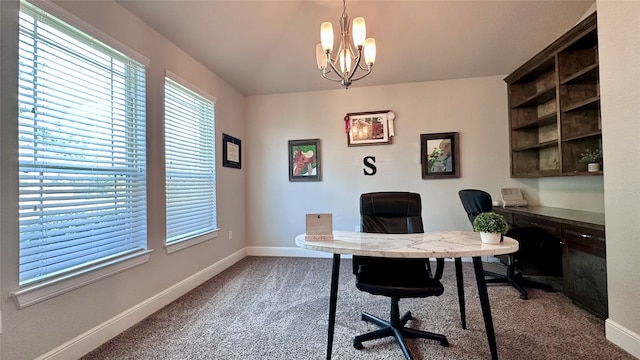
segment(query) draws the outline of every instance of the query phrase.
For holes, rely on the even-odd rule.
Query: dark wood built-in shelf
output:
[[[586,171],[586,164],[580,162],[580,156],[588,149],[602,151],[599,85],[599,70],[596,13],[588,17],[504,79],[508,86],[511,172],[511,177],[538,177],[555,176],[602,175],[602,171],[591,173]]]

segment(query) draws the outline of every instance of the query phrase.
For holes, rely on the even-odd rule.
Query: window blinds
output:
[[[214,124],[214,103],[169,78],[165,78],[165,131],[166,217],[167,244],[183,241],[212,231],[216,229],[215,133]]]
[[[19,26],[19,172],[20,285],[24,285],[54,277],[146,248],[147,221],[146,206],[145,67],[126,56],[26,2],[22,2]]]

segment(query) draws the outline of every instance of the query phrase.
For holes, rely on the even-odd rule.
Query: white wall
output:
[[[543,178],[539,179],[539,202],[545,206],[597,212],[605,213],[604,200],[604,182],[602,176],[581,176],[579,177],[559,177]]]
[[[294,246],[294,236],[304,231],[304,213],[331,212],[334,218],[334,228],[352,230],[359,222],[358,195],[367,191],[402,190],[419,192],[423,199],[423,217],[427,231],[458,229],[470,230],[470,225],[457,195],[458,190],[465,188],[482,188],[498,199],[500,187],[522,187],[532,205],[541,203],[537,179],[511,179],[509,175],[509,147],[506,85],[502,76],[360,88],[356,85],[348,90],[338,88],[331,91],[270,95],[248,97],[246,102],[247,140],[247,162],[251,176],[247,180],[248,246]],[[420,133],[460,132],[460,178],[423,180],[421,176],[420,153]],[[392,109],[396,114],[396,135],[391,145],[348,147],[343,122],[346,113]],[[320,138],[322,142],[322,156],[323,178],[321,182],[288,182],[287,140]],[[590,180],[584,181],[573,178],[555,180],[566,189],[558,194],[558,198],[579,200],[560,201],[565,207],[602,212],[602,190]],[[377,175],[365,177],[362,162],[365,156],[376,156]],[[582,182],[585,186],[572,186]]]
[[[609,318],[606,323],[607,338],[640,358],[640,190],[638,183],[640,176],[640,164],[637,160],[640,153],[640,82],[640,36],[638,25],[640,17],[640,2],[630,1],[598,1],[598,27],[601,102],[605,172],[604,176],[608,296],[609,306]]]
[[[219,261],[245,248],[245,171],[221,167],[221,154],[217,157],[217,178],[219,191],[217,199],[220,236],[216,239],[168,255],[164,249],[165,227],[164,212],[163,105],[164,70],[168,69],[216,98],[216,146],[220,154],[222,132],[242,139],[244,135],[244,96],[112,1],[63,1],[58,4],[84,21],[150,59],[147,76],[148,208],[148,248],[154,249],[150,261],[146,264],[18,311],[9,294],[18,289],[17,160],[17,24],[18,2],[1,0],[0,7],[2,81],[0,85],[0,99],[2,110],[0,128],[1,162],[0,194],[1,204],[0,281],[2,328],[0,358],[14,360],[33,359],[73,340],[90,331],[98,338],[110,335],[111,328],[98,328],[104,323],[142,303],[146,306],[139,314],[188,289],[175,287],[191,279],[195,275],[211,267]],[[228,230],[233,230],[233,241],[227,238]],[[118,324],[130,321],[127,316],[123,316]],[[155,297],[154,304],[146,302]],[[61,358],[71,358],[69,353]]]

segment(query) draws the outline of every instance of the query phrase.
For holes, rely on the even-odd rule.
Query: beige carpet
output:
[[[329,289],[331,268],[331,259],[248,257],[82,358],[86,360],[103,359],[261,359],[325,359]],[[636,359],[604,338],[604,322],[576,306],[560,292],[547,293],[531,288],[528,300],[521,300],[513,287],[496,285],[488,287],[500,359],[514,360],[559,359]],[[471,263],[464,263],[468,330],[461,329],[453,266],[453,262],[447,262],[443,279],[446,289],[442,297],[400,300],[401,311],[411,310],[414,317],[409,326],[445,334],[450,342],[450,347],[441,347],[437,342],[426,340],[407,340],[415,359],[489,359],[490,356]],[[362,309],[386,318],[389,312],[389,299],[360,292],[355,288],[350,260],[342,260],[341,265],[333,359],[403,359],[402,352],[391,338],[364,343],[364,350],[355,350],[352,345],[353,336],[375,328],[359,319]]]

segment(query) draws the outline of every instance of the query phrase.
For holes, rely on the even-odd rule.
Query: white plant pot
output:
[[[596,172],[600,170],[600,164],[598,163],[590,163],[586,166],[588,166],[588,172]]]
[[[480,232],[481,241],[482,243],[491,244],[499,244],[501,239],[501,234],[499,233],[492,233]]]

